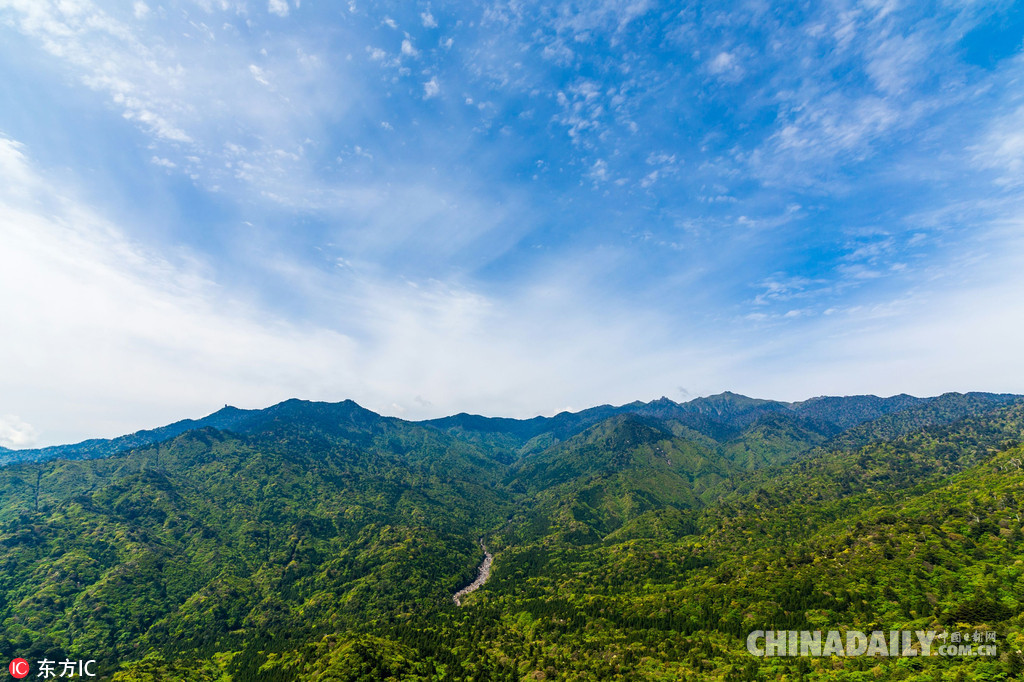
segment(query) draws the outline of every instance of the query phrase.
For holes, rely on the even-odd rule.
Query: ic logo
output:
[[[9,665],[9,672],[13,677],[18,679],[25,678],[29,673],[30,668],[28,662],[22,658],[14,658]]]

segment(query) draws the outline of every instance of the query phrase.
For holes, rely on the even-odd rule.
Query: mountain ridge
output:
[[[21,461],[45,461],[56,458],[85,459],[101,457],[167,440],[187,431],[209,426],[222,430],[245,433],[252,432],[277,419],[299,412],[320,411],[322,415],[331,411],[348,419],[358,417],[365,424],[378,420],[394,420],[468,434],[495,446],[502,442],[510,457],[538,452],[555,440],[561,441],[610,416],[627,413],[673,419],[702,433],[723,437],[769,414],[792,415],[838,427],[843,430],[895,413],[956,397],[994,404],[1024,399],[1024,395],[975,392],[962,393],[950,392],[927,398],[899,394],[885,398],[872,395],[836,396],[819,396],[800,401],[788,402],[750,397],[727,391],[715,395],[695,398],[680,404],[664,396],[648,402],[636,401],[618,406],[604,404],[573,412],[563,411],[550,417],[538,416],[528,418],[490,417],[462,412],[451,416],[421,420],[407,420],[378,414],[348,399],[337,402],[313,401],[292,398],[264,408],[244,409],[228,405],[204,417],[183,419],[166,425],[106,439],[96,438],[75,443],[17,450],[0,447],[0,466]],[[549,434],[549,439],[530,445],[530,440]]]

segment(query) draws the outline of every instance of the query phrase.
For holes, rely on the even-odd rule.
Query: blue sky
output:
[[[822,394],[935,394],[950,390],[1024,391],[1022,299],[1024,291],[1024,8],[1011,2],[836,0],[817,3],[620,1],[443,3],[288,0],[200,0],[119,2],[0,0],[0,353],[0,445],[20,447],[115,435],[232,405],[257,408],[291,397],[355,401],[386,414],[418,419],[461,411],[520,416],[666,396],[677,400],[727,390],[790,401]]]

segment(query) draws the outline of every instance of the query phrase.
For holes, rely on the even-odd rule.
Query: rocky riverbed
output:
[[[493,557],[481,539],[480,545],[486,555],[478,570],[478,574],[475,580],[469,585],[456,592],[452,597],[455,604],[461,607],[461,598],[478,589],[488,580],[493,560]]]

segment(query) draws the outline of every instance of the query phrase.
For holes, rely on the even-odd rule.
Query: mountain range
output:
[[[628,414],[670,419],[719,440],[741,434],[745,428],[772,415],[827,438],[855,426],[901,412],[902,417],[894,418],[890,433],[896,436],[917,424],[926,425],[964,416],[993,405],[1006,403],[1020,398],[1012,394],[975,393],[949,393],[933,398],[919,398],[904,394],[883,398],[875,396],[819,397],[795,403],[750,398],[729,392],[678,403],[664,397],[647,403],[639,401],[620,406],[603,405],[574,413],[563,412],[553,416],[528,419],[495,418],[463,413],[448,417],[409,423],[426,425],[482,442],[507,444],[510,457],[528,454],[547,444],[570,436],[613,415]],[[265,409],[248,410],[227,406],[201,419],[185,419],[171,424],[110,439],[92,439],[73,444],[18,450],[0,448],[0,465],[21,461],[43,461],[56,458],[92,459],[164,441],[180,434],[205,427],[242,434],[260,433],[289,420],[297,424],[316,419],[364,420],[391,419],[395,424],[404,420],[382,417],[348,400],[338,403],[320,403],[291,399]]]
[[[416,422],[381,416],[352,402],[324,403],[290,400],[262,410],[223,409],[208,416],[117,438],[0,454],[0,652],[32,660],[95,659],[104,677],[117,680],[930,679],[1009,679],[1023,672],[1024,539],[1022,535],[1024,396],[952,392],[934,398],[824,397],[789,403],[725,393],[679,404],[666,398],[521,420],[464,414]],[[842,659],[752,657],[743,646],[748,631],[768,630],[925,629],[998,634],[1000,655],[988,658]],[[484,554],[480,538],[494,555],[491,578],[457,607],[450,596],[473,580]]]

